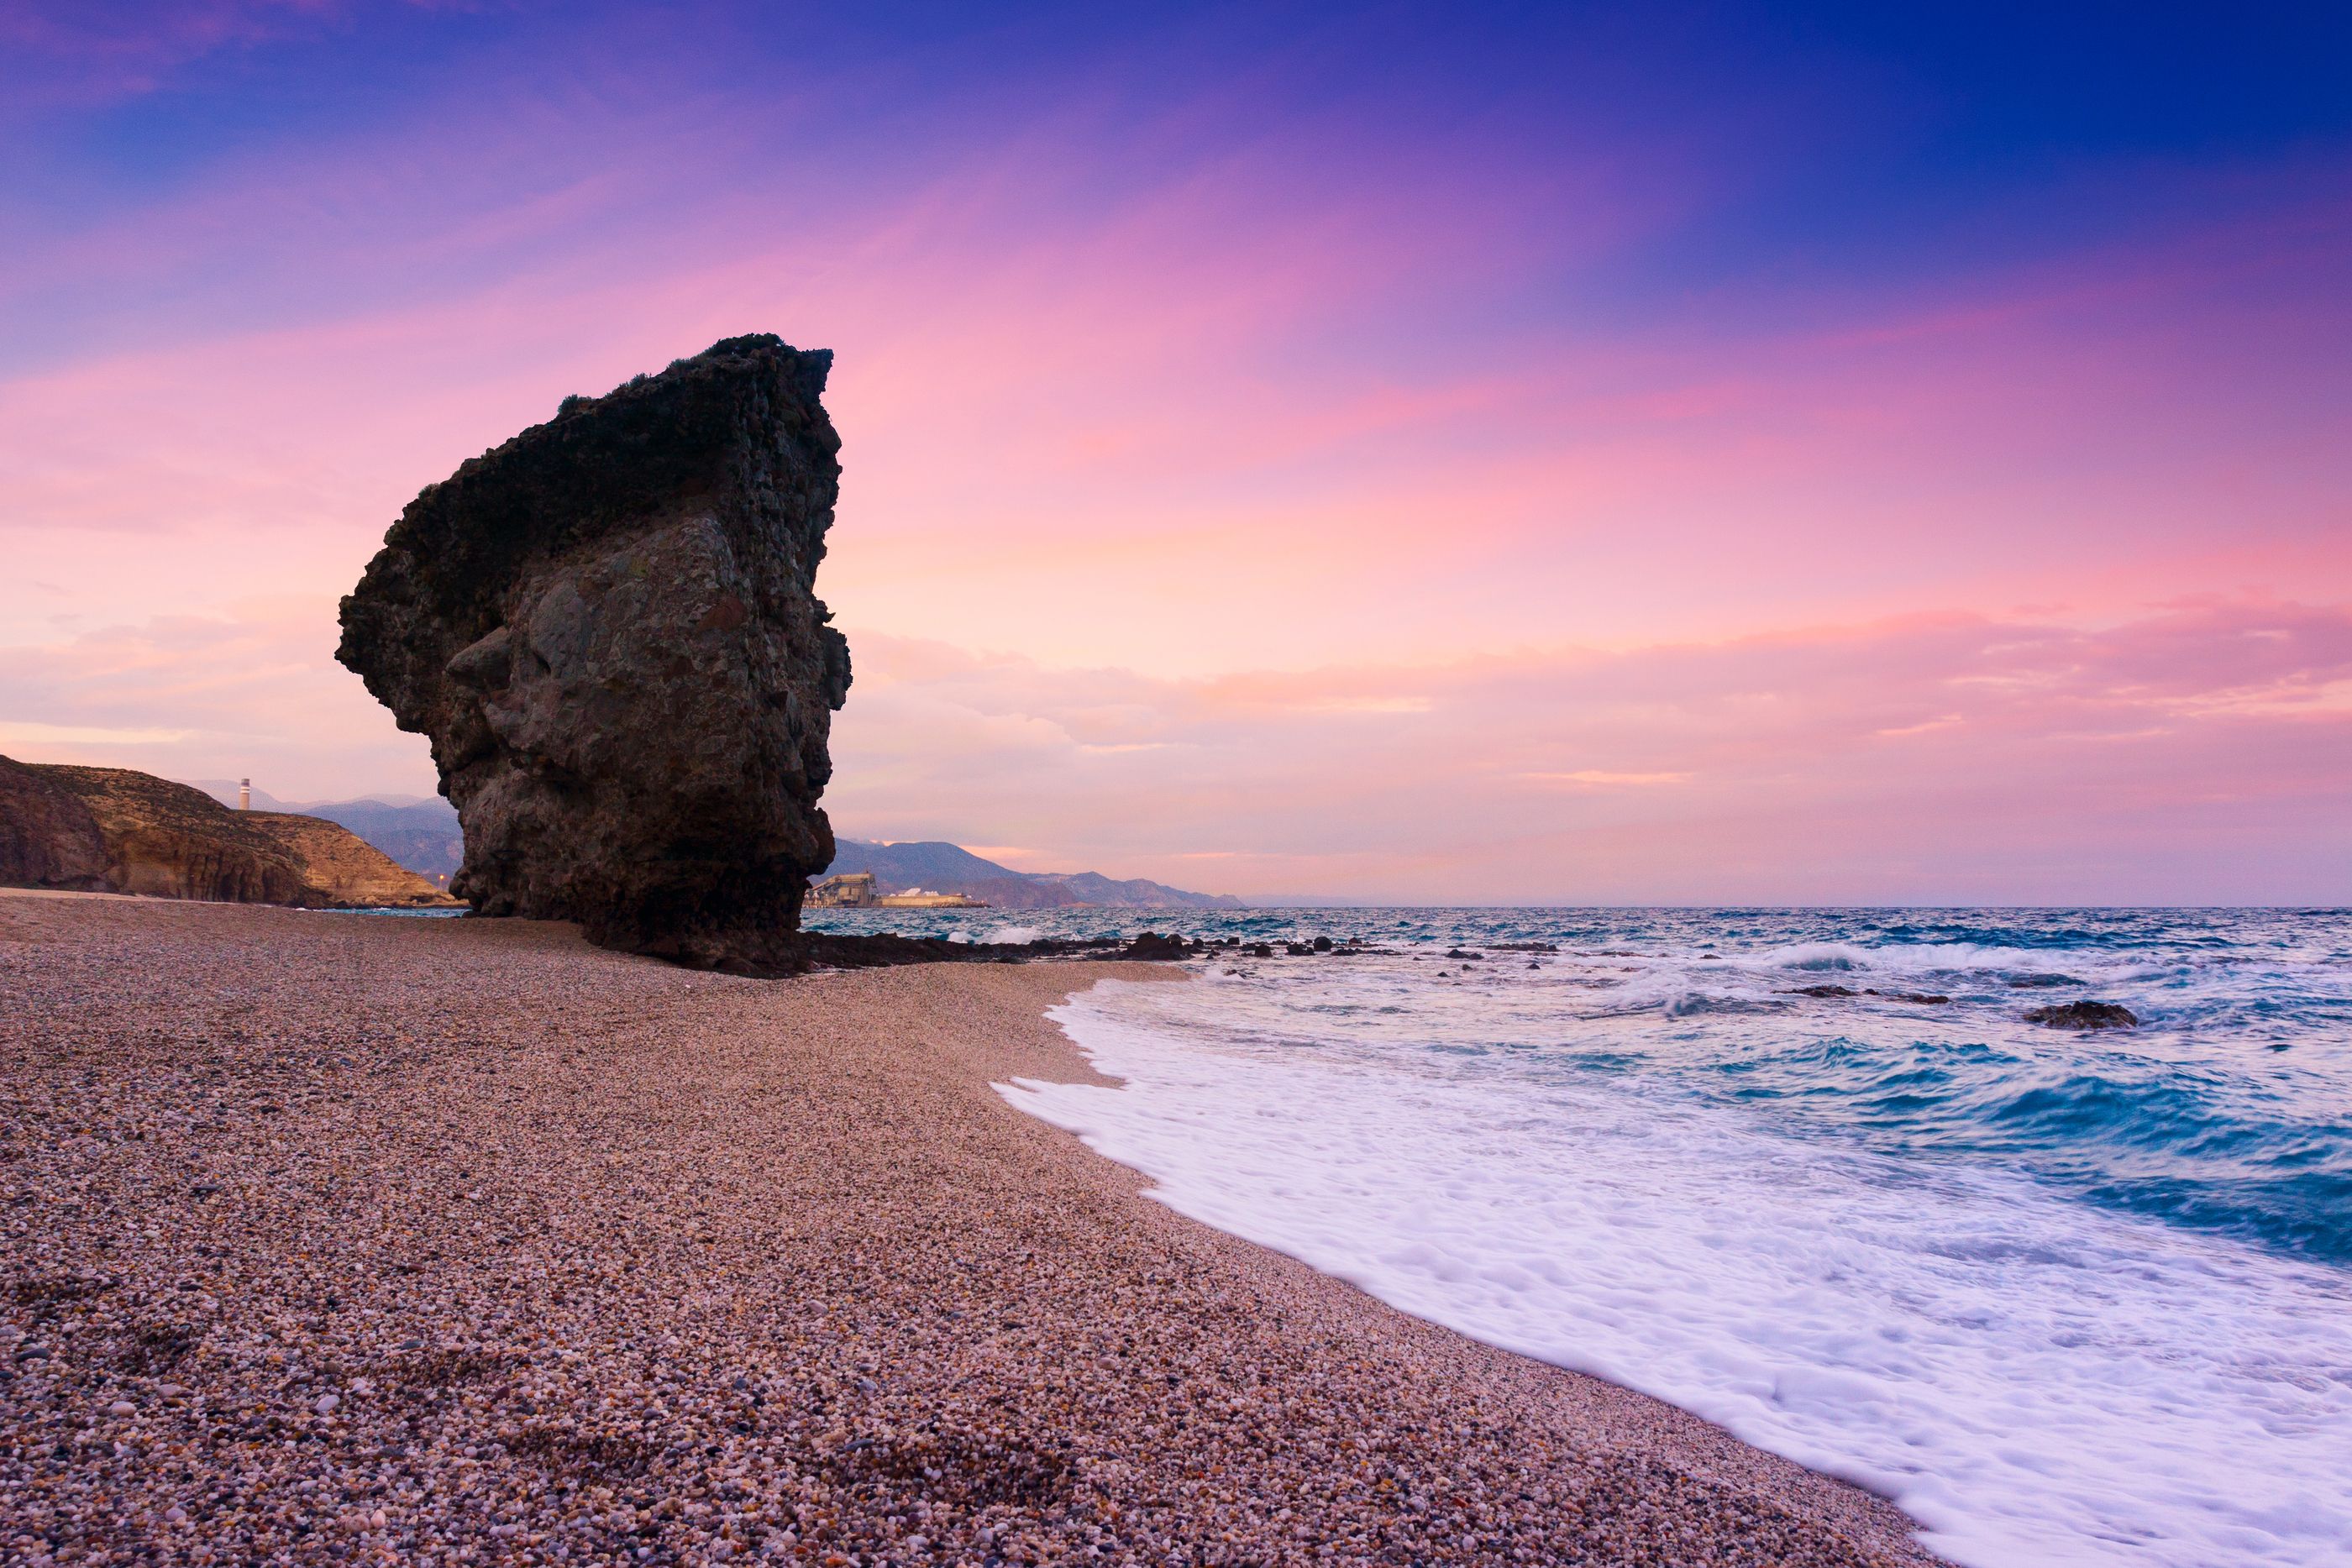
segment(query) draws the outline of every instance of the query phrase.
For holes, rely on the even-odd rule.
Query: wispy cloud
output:
[[[176,744],[189,739],[194,732],[185,729],[117,727],[47,724],[0,719],[0,747],[47,748],[61,747],[109,748],[149,747]]]
[[[96,104],[152,91],[176,68],[219,50],[263,42],[342,8],[332,0],[181,0],[166,8],[132,16],[120,5],[91,5],[62,0],[16,0],[0,9],[0,40],[18,55],[19,68],[11,73],[12,88],[39,102]],[[47,68],[37,72],[28,68],[37,58]]]
[[[2352,845],[2342,760],[2352,754],[2352,612],[2264,600],[2179,604],[2103,628],[1953,614],[1610,653],[1566,649],[1423,665],[1165,680],[1112,669],[1072,670],[868,633],[856,639],[874,681],[837,722],[836,819],[897,836],[971,834],[1006,824],[1077,861],[1174,880],[1202,873],[1202,843],[1231,890],[1378,897],[1726,901],[2340,899]],[[1423,697],[1412,710],[1363,711],[1325,699],[1365,685]]]
[[[1693,776],[1686,772],[1635,772],[1596,769],[1581,769],[1566,772],[1526,772],[1517,776],[1534,781],[1600,786],[1645,787],[1677,784],[1688,781]]]
[[[127,767],[178,778],[252,776],[279,798],[331,798],[381,789],[431,792],[436,780],[415,737],[398,733],[386,712],[362,697],[355,679],[323,655],[320,627],[332,617],[325,604],[251,603],[236,617],[162,617],[140,624],[104,627],[52,643],[0,647],[0,749],[24,761],[64,761]]]
[[[6,12],[14,138],[1,165],[0,556],[0,707],[20,750],[285,781],[284,795],[430,787],[425,758],[331,660],[335,603],[415,490],[556,406],[747,329],[838,350],[828,402],[846,440],[845,491],[820,588],[852,632],[857,667],[833,789],[847,826],[1029,845],[1053,863],[1231,874],[1244,889],[1452,897],[2342,896],[2345,606],[2352,605],[2352,225],[2341,146],[2318,141],[2252,165],[2129,158],[2105,170],[2105,215],[2026,191],[2070,218],[1995,246],[1932,236],[1816,256],[1754,215],[1872,128],[1826,124],[1817,78],[1743,71],[1741,107],[1559,34],[1540,60],[1447,55],[1477,29],[1391,14],[1286,29],[1244,11],[1122,28],[1113,16],[793,25],[782,48],[756,9],[452,12],[215,0],[117,16],[45,5]],[[397,36],[406,75],[359,111],[316,102],[325,63],[384,84],[381,41]],[[1946,194],[1985,201],[1975,164]]]

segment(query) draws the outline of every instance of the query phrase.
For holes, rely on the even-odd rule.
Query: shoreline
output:
[[[1106,1082],[1044,1009],[1100,977],[1147,978],[1134,964],[929,966],[835,974],[824,987],[699,973],[588,946],[568,927],[0,894],[0,1030],[7,1380],[0,1385],[0,1555],[26,1562],[161,1548],[192,1560],[404,1561],[1165,1562],[1932,1563],[1890,1503],[1754,1448],[1675,1407],[1413,1320],[1336,1279],[1143,1199],[1146,1179],[1003,1101],[991,1085],[1018,1078]]]

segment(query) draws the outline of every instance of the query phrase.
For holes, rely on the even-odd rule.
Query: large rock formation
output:
[[[23,765],[0,757],[0,883],[205,900],[270,903],[311,907],[428,907],[454,903],[427,881],[405,870],[337,824],[299,815],[228,810],[201,790],[132,770],[60,765]]]
[[[408,730],[424,732],[463,825],[467,858],[453,887],[481,913],[578,920],[595,941],[709,964],[775,946],[795,929],[807,877],[834,858],[833,833],[816,801],[829,777],[828,726],[850,683],[847,646],[812,588],[836,498],[838,439],[819,400],[832,357],[761,335],[735,338],[598,399],[567,398],[555,417],[473,460],[411,502],[342,608],[340,657]]]

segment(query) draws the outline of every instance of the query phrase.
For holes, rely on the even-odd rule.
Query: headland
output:
[[[297,813],[230,809],[200,789],[131,769],[61,765],[28,765],[0,756],[0,886],[114,893],[193,900],[266,903],[313,908],[456,907],[456,901],[337,822]]]

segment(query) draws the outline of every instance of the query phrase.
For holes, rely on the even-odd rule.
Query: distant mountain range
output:
[[[1018,873],[946,841],[881,842],[844,838],[837,841],[836,857],[825,875],[872,873],[879,893],[897,893],[915,889],[963,894],[1002,909],[1034,909],[1073,907],[1238,909],[1245,906],[1236,896],[1190,892],[1144,879],[1116,880],[1096,873]]]
[[[330,801],[286,802],[256,789],[251,800],[256,810],[310,815],[338,823],[406,868],[426,876],[446,879],[455,874],[463,859],[463,840],[457,811],[445,798],[396,795]],[[238,785],[235,779],[184,780],[234,809],[238,803]]]
[[[841,838],[828,875],[870,871],[881,894],[916,890],[959,894],[1006,910],[1072,907],[1237,909],[1246,906],[1236,896],[1184,891],[1146,879],[1117,880],[1094,872],[1034,873],[1017,872],[945,841],[884,842]],[[390,795],[327,801],[285,802],[257,788],[251,797],[255,810],[310,815],[338,823],[409,870],[445,880],[457,873],[463,860],[463,840],[456,810],[444,798]],[[184,780],[234,809],[239,797],[236,779]]]

